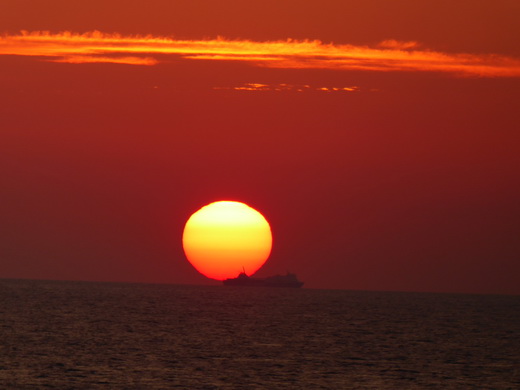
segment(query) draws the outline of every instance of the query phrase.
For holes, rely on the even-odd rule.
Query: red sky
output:
[[[272,224],[274,247],[272,256],[258,274],[263,276],[290,270],[312,288],[489,293],[520,293],[520,135],[520,46],[519,1],[262,1],[91,1],[87,2],[3,0],[0,4],[0,278],[27,278],[180,283],[208,283],[183,258],[181,232],[189,215],[205,204],[222,199],[241,200],[262,212]]]

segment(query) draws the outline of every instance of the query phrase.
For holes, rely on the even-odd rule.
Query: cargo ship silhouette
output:
[[[302,287],[304,283],[298,280],[295,274],[289,273],[288,271],[286,275],[276,275],[264,278],[256,278],[247,276],[246,272],[242,272],[235,278],[229,278],[222,281],[225,286],[255,287],[282,287],[297,288]]]

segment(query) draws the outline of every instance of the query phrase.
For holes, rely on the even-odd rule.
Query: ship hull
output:
[[[301,288],[304,283],[298,280],[294,274],[282,275],[278,275],[266,278],[255,278],[249,277],[242,272],[237,278],[230,278],[223,281],[224,286],[251,287],[269,287],[292,288]]]
[[[230,280],[224,280],[223,283],[225,286],[229,286],[252,287],[272,287],[295,288],[301,288],[304,284],[303,282],[289,283],[266,283],[262,281],[254,281],[246,282]]]

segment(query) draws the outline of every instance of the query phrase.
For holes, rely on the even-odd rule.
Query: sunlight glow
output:
[[[243,269],[250,275],[255,273],[265,262],[269,256],[272,246],[272,236],[269,224],[265,218],[257,211],[243,203],[231,201],[218,201],[205,206],[193,214],[186,223],[183,235],[183,248],[190,263],[201,273],[210,278],[221,280],[231,277],[236,277]]]

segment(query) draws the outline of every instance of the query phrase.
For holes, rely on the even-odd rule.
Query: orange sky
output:
[[[183,257],[181,237],[185,220],[202,205],[221,199],[241,200],[262,212],[271,223],[274,240],[273,255],[258,275],[295,272],[309,287],[378,290],[520,293],[520,230],[519,141],[520,47],[519,1],[283,1],[246,2],[240,1],[92,1],[88,2],[3,0],[0,4],[0,176],[3,182],[0,191],[0,277],[181,283],[207,283]]]

